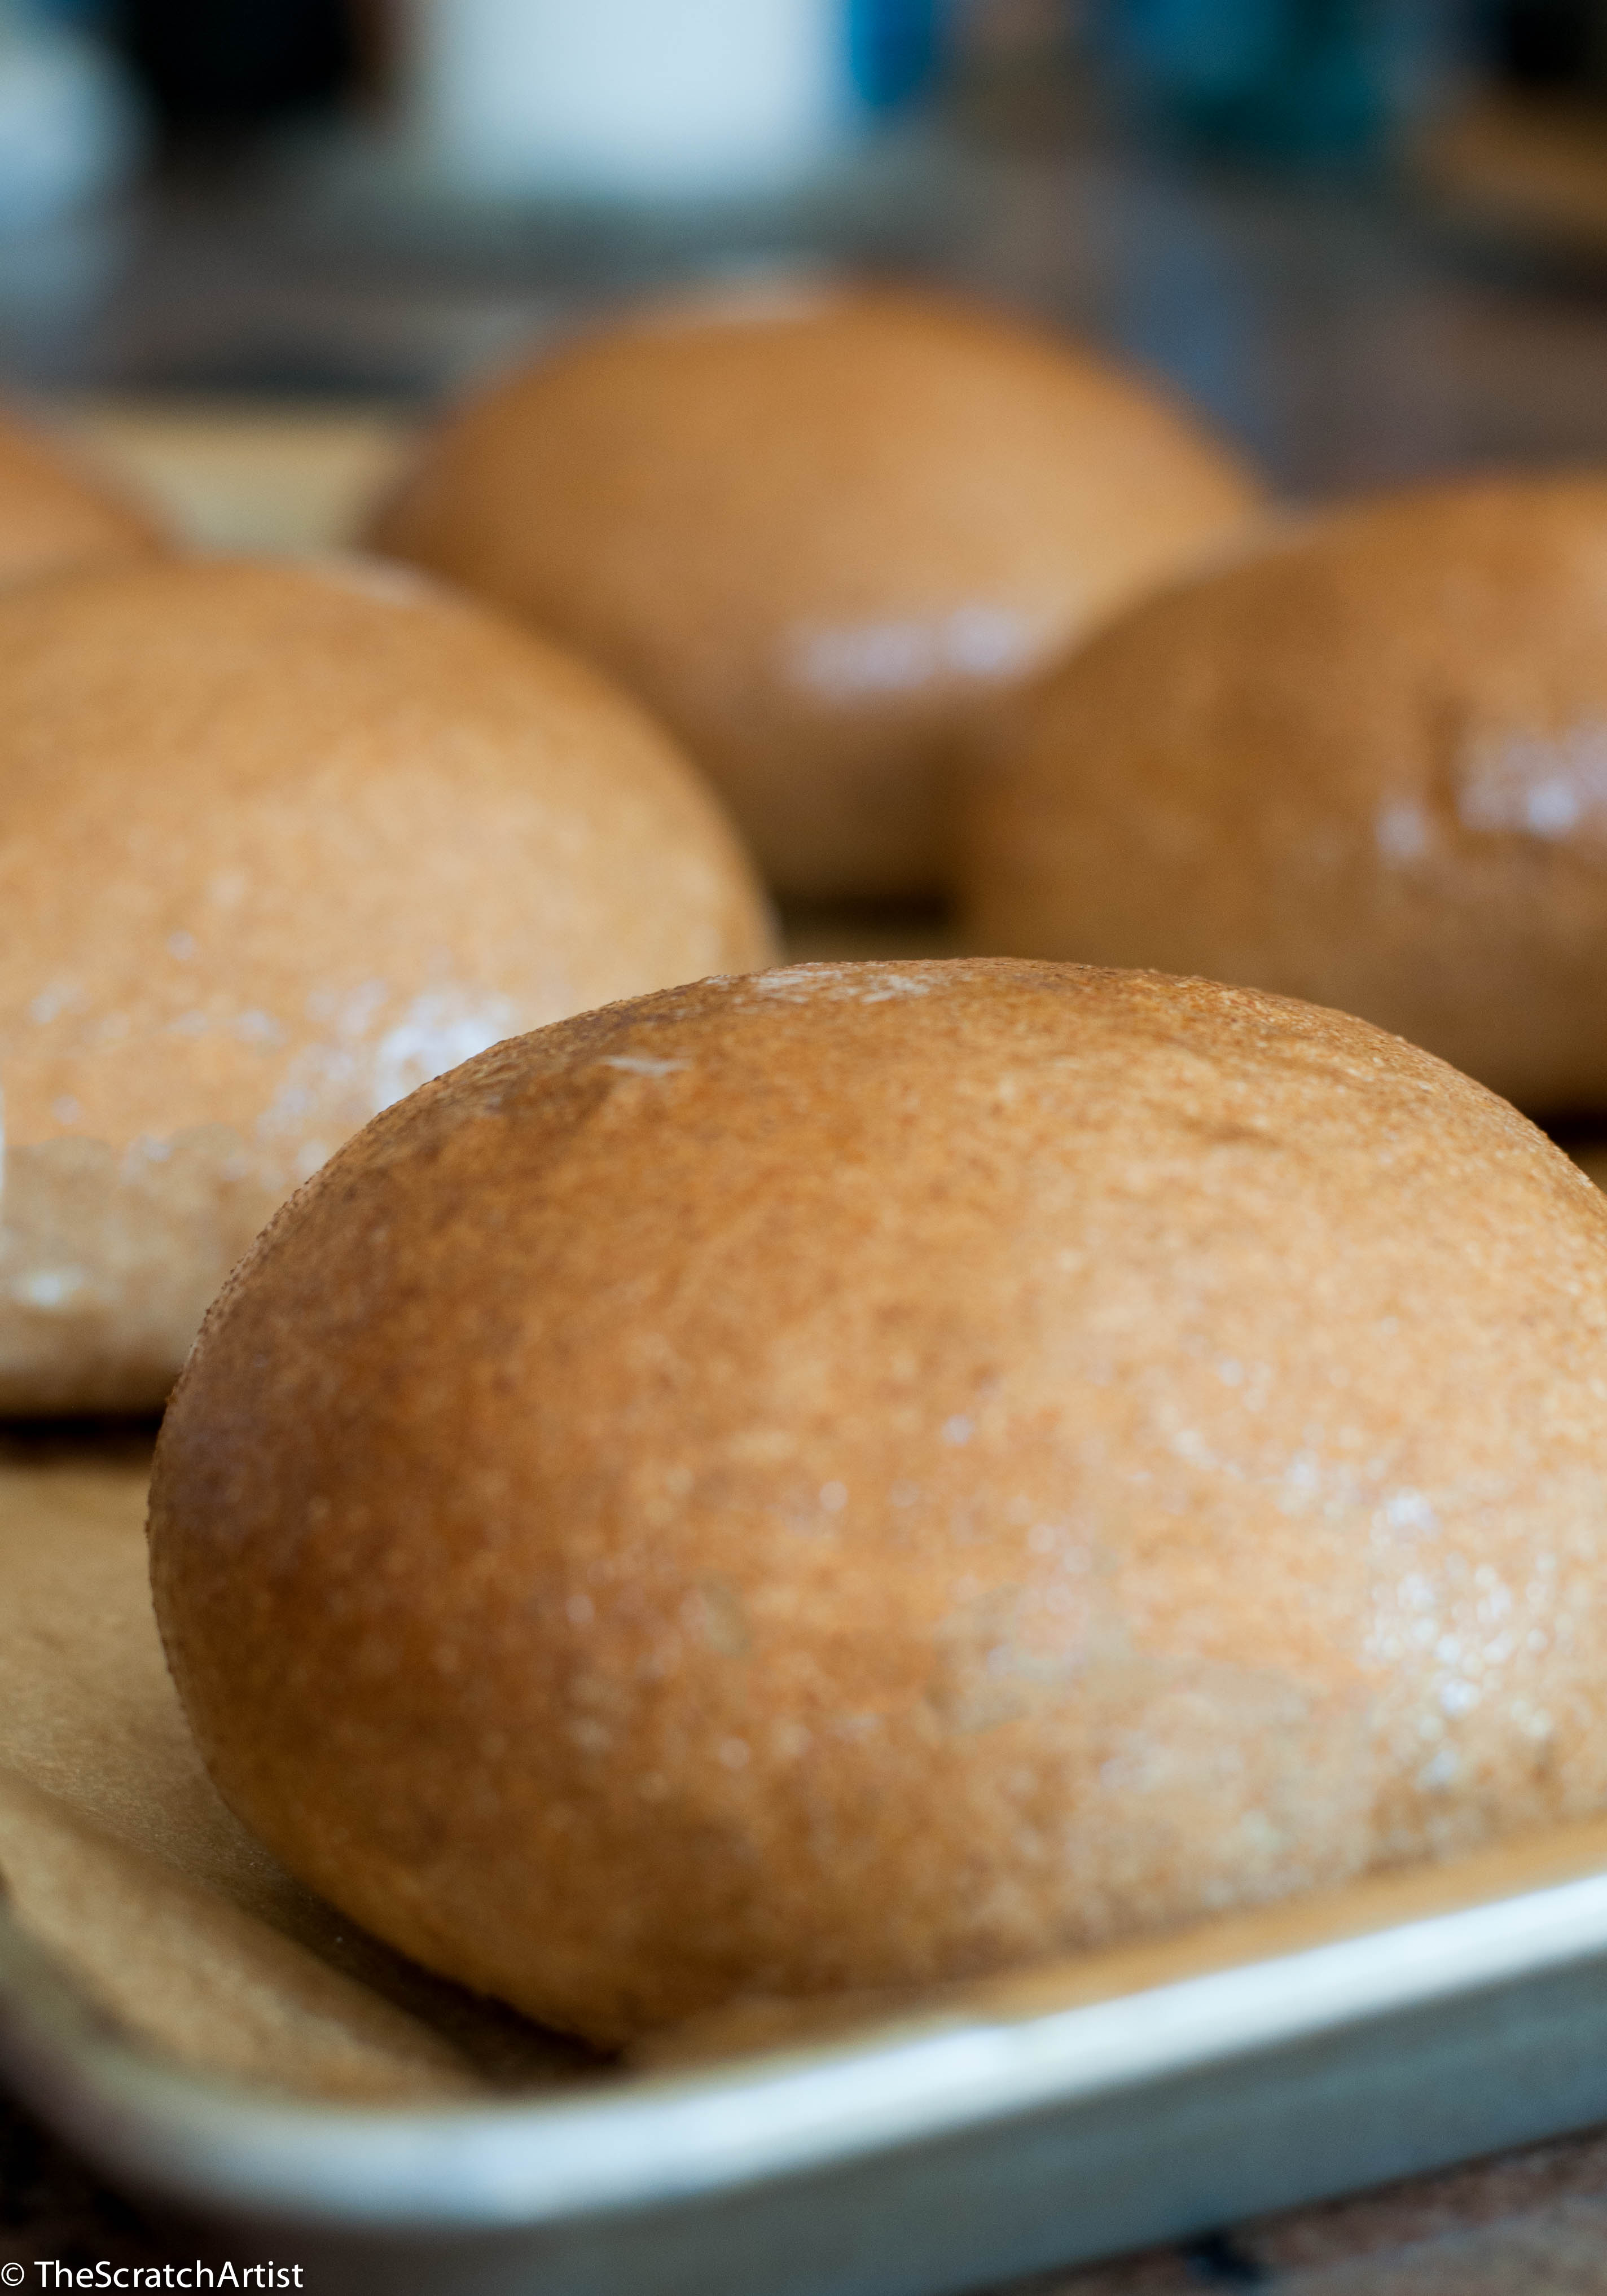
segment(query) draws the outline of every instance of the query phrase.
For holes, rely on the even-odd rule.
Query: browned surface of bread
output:
[[[770,961],[771,928],[750,868],[715,806],[667,737],[585,666],[411,574],[355,562],[176,561],[35,586],[0,603],[0,1070],[6,1159],[0,1210],[0,1412],[131,1407],[162,1400],[211,1295],[277,1201],[380,1107],[495,1040],[621,995]]]
[[[963,853],[968,939],[981,949],[1200,972],[1354,1010],[1432,1049],[1529,1109],[1607,1108],[1607,475],[1465,482],[1327,513],[1242,562],[1144,603],[1101,634],[1013,711],[972,799]]]
[[[154,516],[75,455],[8,413],[0,412],[0,588],[95,563],[151,555],[163,548],[165,538]]]
[[[951,1979],[1167,1925],[1601,1808],[1606,1800],[1607,1202],[1513,1109],[1430,1057],[1350,1018],[1214,984],[1024,963],[798,966],[619,1004],[501,1047],[380,1118],[278,1218],[214,1308],[167,1418],[152,1489],[153,1591],[168,1656],[206,1761],[227,1800],[302,1879],[423,1963],[607,2043],[725,2000]]]
[[[1250,478],[1187,417],[1131,375],[1047,334],[956,300],[889,291],[804,289],[652,307],[578,340],[472,401],[442,428],[375,530],[380,547],[453,576],[574,643],[645,696],[717,781],[772,880],[789,892],[827,897],[928,890],[949,873],[941,783],[952,733],[980,697],[1041,666],[1098,616],[1236,531],[1258,501]]]

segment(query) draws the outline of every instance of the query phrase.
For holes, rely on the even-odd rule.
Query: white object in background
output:
[[[406,0],[405,102],[409,139],[435,175],[462,191],[504,195],[534,191],[626,195],[722,193],[783,184],[807,175],[850,134],[857,109],[848,56],[845,0]]]
[[[137,101],[113,58],[93,40],[48,21],[18,0],[0,0],[0,234],[29,228],[71,210],[124,179],[138,160],[144,142]]]

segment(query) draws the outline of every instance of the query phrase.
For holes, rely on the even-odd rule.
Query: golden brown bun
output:
[[[0,1412],[142,1407],[163,1399],[209,1298],[276,1201],[382,1105],[498,1038],[632,991],[770,961],[770,926],[751,874],[724,821],[665,736],[588,668],[396,568],[177,561],[40,586],[0,600],[0,1061],[5,1155],[0,1210]]]
[[[578,340],[473,401],[443,428],[376,531],[377,546],[454,577],[575,644],[648,699],[717,782],[773,882],[793,893],[831,896],[927,890],[949,873],[939,787],[955,724],[979,698],[1048,660],[1092,620],[1238,529],[1258,499],[1250,478],[1189,420],[1130,375],[1047,335],[963,303],[903,292],[799,291],[652,308]]]
[[[209,1317],[160,1437],[151,1513],[157,1612],[207,1764],[234,1808],[307,1882],[423,1963],[605,2042],[744,1993],[798,1996],[960,1976],[1291,1892],[1607,1800],[1607,1201],[1526,1119],[1431,1057],[1348,1017],[1213,984],[1035,964],[977,963],[803,967],[623,1003],[500,1048],[382,1116],[342,1152],[263,1237]]]
[[[963,842],[968,938],[980,949],[1199,972],[1300,996],[1361,1013],[1437,1052],[1528,1108],[1607,1107],[1607,476],[1450,485],[1329,513],[1245,561],[1144,603],[1100,635],[1006,717],[1008,730],[976,791]]]
[[[14,416],[0,411],[0,588],[97,563],[149,556],[163,549],[166,539],[153,516]]]

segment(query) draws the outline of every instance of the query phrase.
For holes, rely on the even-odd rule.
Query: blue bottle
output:
[[[853,84],[861,101],[874,112],[890,113],[907,107],[930,86],[940,68],[946,7],[943,0],[847,0],[849,61]]]
[[[1347,159],[1374,153],[1430,99],[1453,51],[1456,9],[1446,0],[1106,0],[1103,20],[1106,39],[1125,70],[1160,111],[1195,137],[1220,147],[1298,159]]]

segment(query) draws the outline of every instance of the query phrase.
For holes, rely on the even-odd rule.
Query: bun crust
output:
[[[1430,1057],[1348,1017],[1203,982],[1003,962],[802,967],[627,1002],[499,1047],[374,1121],[277,1218],[212,1312],[164,1424],[151,1500],[153,1589],[169,1660],[210,1772],[234,1808],[306,1882],[427,1964],[605,2044],[729,1999],[953,1979],[1324,1883],[1602,1806],[1606,1798],[1607,1201],[1513,1110]]]
[[[0,413],[0,589],[97,563],[154,555],[167,546],[167,538],[153,516],[14,416]]]
[[[1046,335],[955,300],[867,290],[696,299],[648,309],[583,338],[474,400],[442,429],[376,530],[376,546],[447,574],[572,643],[647,699],[720,786],[771,881],[790,892],[826,897],[931,890],[950,873],[941,784],[955,726],[984,698],[1049,660],[1095,619],[1236,530],[1259,499],[1249,477],[1185,416],[1129,375]]]
[[[628,992],[770,960],[770,925],[752,876],[725,823],[666,737],[589,669],[415,578],[385,567],[176,561],[37,586],[0,603],[0,1068],[6,1157],[0,1210],[0,1412],[143,1407],[162,1401],[212,1293],[276,1202],[379,1108],[494,1040]]]
[[[972,795],[963,842],[967,937],[986,949],[1209,974],[1353,1010],[1431,1048],[1528,1108],[1556,1111],[1607,1103],[1607,476],[1464,484],[1402,496],[1316,518],[1251,557],[1144,603],[1101,634],[1013,709]]]

